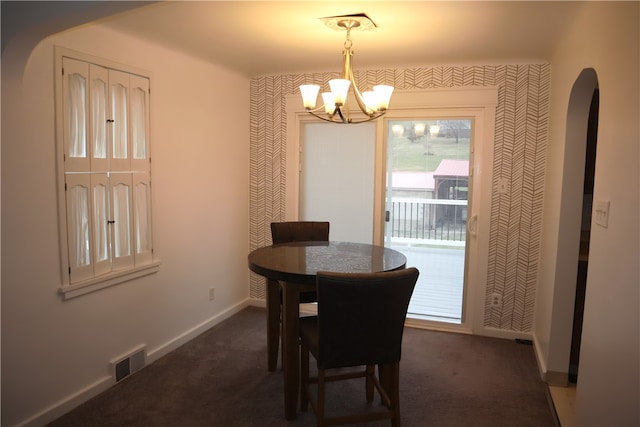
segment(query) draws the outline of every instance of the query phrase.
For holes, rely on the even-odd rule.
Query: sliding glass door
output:
[[[417,266],[421,273],[409,307],[409,317],[432,321],[461,324],[463,317],[463,300],[465,293],[465,269],[467,253],[467,227],[472,179],[471,175],[473,122],[471,118],[424,117],[408,119],[391,119],[387,121],[386,148],[386,183],[384,245],[404,253],[408,261],[407,266]]]

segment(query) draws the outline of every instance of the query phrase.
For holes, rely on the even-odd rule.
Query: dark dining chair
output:
[[[275,222],[271,223],[271,227],[272,241],[274,245],[294,242],[309,241],[329,241],[329,235],[330,223],[319,221],[291,221],[287,222]],[[282,297],[282,293],[278,280],[267,279],[267,329],[268,367],[269,371],[274,371],[277,365],[278,351],[281,327]],[[301,292],[300,299],[300,303],[308,303],[315,302],[317,299],[315,291]]]
[[[317,278],[318,315],[300,318],[301,366],[301,410],[306,411],[310,402],[316,417],[318,426],[366,422],[382,419],[390,419],[392,427],[400,427],[399,372],[403,331],[408,307],[419,273],[415,267],[405,269],[378,273],[340,273],[318,272]],[[325,382],[365,378],[365,395],[368,403],[373,402],[374,388],[380,395],[382,404],[380,409],[376,408],[355,414],[327,417],[325,413]],[[315,357],[317,366],[317,377],[309,377],[309,353]],[[310,391],[311,384],[317,384],[316,399]],[[345,368],[356,367],[350,370],[326,371],[336,368]],[[378,377],[374,372],[378,365]]]

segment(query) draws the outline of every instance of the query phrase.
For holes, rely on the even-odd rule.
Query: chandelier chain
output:
[[[350,34],[351,26],[346,26],[346,39],[344,43],[344,48],[348,50],[350,50],[353,44],[351,39],[350,38]]]

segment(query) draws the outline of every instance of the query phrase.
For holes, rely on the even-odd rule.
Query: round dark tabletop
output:
[[[271,279],[303,284],[315,284],[317,271],[367,273],[389,271],[405,268],[406,264],[406,257],[401,253],[392,249],[368,244],[345,242],[297,242],[264,247],[252,251],[248,257],[248,263],[251,271]]]

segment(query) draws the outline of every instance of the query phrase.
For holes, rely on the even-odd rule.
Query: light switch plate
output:
[[[498,194],[508,194],[510,190],[509,185],[509,181],[505,178],[499,178],[497,183],[496,190]]]
[[[593,213],[595,216],[595,223],[605,228],[608,228],[609,213],[610,201],[595,201],[593,209],[594,209]]]

